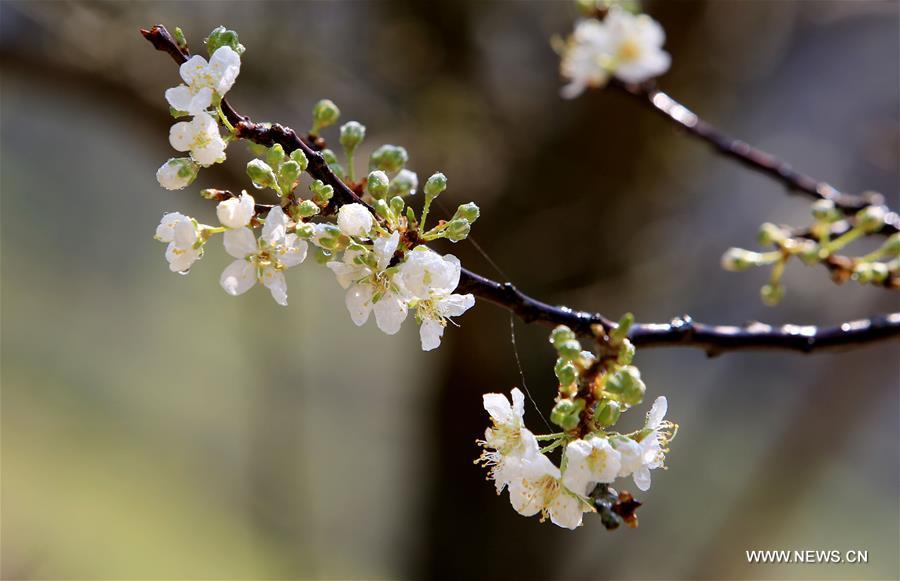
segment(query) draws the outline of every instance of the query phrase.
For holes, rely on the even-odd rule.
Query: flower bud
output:
[[[563,399],[556,403],[556,404],[551,412],[550,417],[550,421],[567,431],[572,430],[578,426],[580,419],[580,414],[585,406],[584,400],[579,399],[574,401],[570,399]]]
[[[557,377],[561,386],[569,386],[576,382],[578,374],[574,365],[570,362],[564,361],[562,365],[557,365],[554,370]]]
[[[333,196],[333,187],[325,184],[320,180],[316,180],[310,184],[309,189],[313,194],[313,200],[318,204],[326,204]]]
[[[552,330],[550,337],[550,342],[556,348],[564,342],[572,340],[576,340],[576,335],[570,328],[564,325],[559,325]]]
[[[300,167],[302,172],[307,170],[308,164],[308,159],[303,151],[299,149],[291,151],[290,158],[297,163]]]
[[[283,148],[280,144],[276,144],[265,150],[264,160],[273,170],[279,167],[285,159],[286,155]]]
[[[787,235],[782,228],[772,223],[763,223],[760,227],[758,234],[758,240],[761,245],[766,246],[773,244],[778,244],[782,242],[786,239]]]
[[[728,271],[736,272],[745,270],[757,264],[758,253],[753,252],[738,248],[732,247],[727,250],[723,255],[721,259],[721,264],[722,268]]]
[[[339,142],[350,155],[364,139],[366,132],[366,127],[356,121],[349,121],[341,126]]]
[[[291,159],[282,163],[278,171],[278,180],[282,190],[286,193],[293,191],[294,187],[302,172],[299,164]]]
[[[333,101],[326,99],[317,102],[313,109],[313,127],[310,133],[315,136],[323,128],[327,127],[336,123],[340,115],[340,111]]]
[[[386,173],[383,171],[377,170],[379,171],[372,171],[368,176],[366,188],[367,193],[376,199],[384,197],[388,193],[389,181]]]
[[[633,406],[642,402],[646,388],[641,378],[639,370],[633,366],[629,365],[620,368],[607,377],[604,388],[605,392],[612,398],[629,406]]]
[[[423,189],[426,197],[426,201],[429,202],[442,193],[447,188],[447,178],[443,173],[437,172],[427,179],[427,181]]]
[[[199,165],[194,162],[191,158],[171,158],[158,169],[156,176],[159,183],[162,187],[168,190],[179,190],[184,188],[191,184],[197,176],[199,171]]]
[[[367,237],[374,224],[374,219],[372,215],[366,207],[359,203],[353,203],[342,206],[338,212],[337,226],[346,236]]]
[[[578,357],[581,352],[581,344],[576,340],[567,340],[555,345],[558,353],[561,357],[568,360],[572,360]]]
[[[245,48],[239,41],[238,35],[235,31],[227,29],[223,26],[219,26],[210,33],[206,40],[207,49],[210,56],[217,50],[223,46],[228,46],[239,55],[244,54]]]
[[[456,220],[452,220],[448,225],[445,231],[445,237],[455,243],[465,239],[470,234],[471,226],[468,221],[461,219]]]
[[[784,295],[784,287],[779,284],[766,284],[761,288],[760,292],[763,303],[769,306],[775,306],[780,302]]]
[[[276,177],[272,168],[265,162],[259,159],[254,159],[247,163],[247,173],[256,189],[270,188],[275,189],[276,181]]]
[[[400,146],[390,145],[382,145],[371,154],[369,164],[370,170],[380,169],[386,172],[393,173],[397,172],[403,168],[408,160],[408,154],[406,149]]]
[[[465,220],[471,224],[475,222],[480,217],[480,209],[475,203],[471,202],[459,206],[452,218],[452,220],[461,219]]]
[[[391,210],[389,204],[383,199],[376,199],[373,205],[377,215],[386,220],[391,220]]]
[[[878,262],[871,263],[872,278],[873,282],[878,283],[882,283],[886,280],[890,273],[888,266],[885,263]]]
[[[400,196],[394,196],[389,203],[390,209],[393,214],[397,216],[401,216],[405,205],[404,199]]]
[[[308,239],[312,237],[315,233],[315,229],[314,225],[309,223],[302,222],[297,224],[295,231],[298,237],[302,239]]]
[[[312,200],[305,200],[300,203],[298,209],[299,215],[303,218],[308,218],[315,215],[319,213],[320,209]]]
[[[621,414],[621,406],[617,401],[611,400],[602,400],[597,406],[594,416],[594,422],[600,427],[610,427],[617,423]]]
[[[811,207],[811,213],[816,221],[829,223],[834,222],[840,219],[841,215],[835,206],[834,202],[829,199],[821,199],[813,203]]]
[[[881,229],[884,225],[884,221],[886,213],[884,206],[869,206],[859,211],[856,215],[856,225],[867,233],[874,233]]]
[[[406,169],[402,169],[397,174],[390,182],[389,191],[389,195],[396,196],[406,196],[415,194],[418,184],[418,178],[416,173]]]
[[[633,360],[636,350],[635,346],[627,339],[624,339],[621,344],[617,359],[617,363],[620,365],[629,365]]]
[[[329,250],[338,250],[341,242],[342,232],[338,227],[332,224],[313,224],[314,232],[312,238],[314,245]]]

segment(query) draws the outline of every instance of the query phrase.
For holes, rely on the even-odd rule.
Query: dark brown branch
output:
[[[628,335],[637,347],[698,347],[713,355],[728,351],[776,349],[807,352],[853,347],[881,340],[900,337],[900,312],[823,328],[788,325],[776,328],[756,322],[743,327],[714,326],[693,322],[690,317],[684,316],[663,324],[635,324]],[[616,324],[599,313],[590,313],[547,304],[527,296],[510,283],[500,283],[463,269],[458,289],[508,309],[526,322],[537,322],[550,326],[566,324],[581,336],[594,337],[613,328]],[[346,203],[363,203],[357,194],[333,173],[322,156],[292,129],[276,124],[259,124],[240,114],[223,100],[223,110],[231,111],[229,121],[233,118],[237,137],[268,146],[278,143],[288,152],[301,149],[309,160],[307,173],[333,187],[332,209]],[[189,57],[178,48],[173,38],[162,25],[140,31],[157,49],[168,53],[179,64]]]
[[[727,135],[651,84],[627,84],[613,81],[611,85],[634,97],[642,104],[691,135],[704,141],[720,153],[780,182],[790,191],[799,193],[815,199],[827,199],[833,201],[838,208],[846,212],[852,213],[870,205],[884,205],[884,197],[871,191],[858,196],[841,192],[831,185],[795,170],[790,165],[771,154]],[[900,231],[900,216],[895,212],[889,210],[881,234],[889,235]]]

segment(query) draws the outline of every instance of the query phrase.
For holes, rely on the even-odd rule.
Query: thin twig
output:
[[[667,323],[634,324],[629,333],[629,338],[637,347],[691,347],[703,349],[711,356],[727,351],[776,349],[809,352],[853,347],[877,341],[900,337],[900,313],[893,313],[829,327],[786,325],[774,327],[760,323],[752,323],[742,327],[708,325],[693,322],[689,316],[679,317]],[[537,322],[552,326],[566,324],[581,336],[594,337],[615,327],[616,323],[600,314],[574,310],[568,307],[550,305],[527,296],[510,283],[499,283],[463,268],[458,289],[505,308],[527,323]],[[312,177],[332,186],[335,192],[328,209],[332,210],[346,203],[364,203],[356,193],[331,171],[321,154],[290,128],[275,124],[259,124],[240,114],[223,100],[222,107],[235,127],[237,137],[268,146],[278,143],[288,152],[301,149],[309,160],[307,171]],[[189,57],[181,51],[165,27],[159,25],[141,32],[157,49],[168,53],[179,64]]]

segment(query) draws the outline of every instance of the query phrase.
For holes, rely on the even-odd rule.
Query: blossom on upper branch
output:
[[[217,121],[209,114],[205,112],[200,112],[192,120],[179,122],[171,126],[169,139],[172,147],[178,151],[190,151],[191,158],[200,165],[206,167],[224,160],[226,143],[220,135]]]
[[[220,46],[212,55],[208,63],[202,56],[194,55],[180,66],[179,72],[185,83],[165,91],[165,97],[174,110],[196,115],[206,110],[223,98],[233,85],[240,71],[240,56],[230,46]]]
[[[201,258],[203,254],[203,240],[200,235],[200,226],[194,219],[177,212],[165,214],[156,230],[155,239],[168,244],[165,255],[167,261],[172,272],[186,273],[195,261]]]
[[[561,66],[562,76],[570,81],[562,90],[563,97],[574,98],[587,88],[603,86],[611,75],[626,83],[639,83],[660,75],[667,71],[671,63],[671,56],[661,48],[665,40],[665,33],[660,24],[645,14],[636,15],[614,6],[602,21],[584,19],[578,22],[563,51]]]
[[[223,272],[220,278],[220,285],[228,294],[235,296],[245,293],[259,281],[270,290],[273,298],[280,305],[287,306],[287,287],[283,272],[286,269],[302,263],[307,253],[307,243],[293,233],[287,233],[290,222],[280,207],[276,206],[267,214],[259,240],[255,237],[252,230],[246,227],[227,230],[224,235],[225,250],[236,259]]]

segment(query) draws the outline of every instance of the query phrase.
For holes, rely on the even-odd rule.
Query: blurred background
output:
[[[224,295],[217,278],[230,259],[215,246],[187,277],[170,274],[153,230],[163,212],[179,210],[214,224],[214,207],[195,194],[203,187],[247,188],[245,147],[233,144],[226,164],[205,171],[188,191],[160,190],[153,173],[171,155],[164,89],[179,83],[176,65],[141,39],[137,29],[157,23],[182,27],[194,48],[219,23],[238,30],[248,51],[230,100],[244,114],[308,130],[312,104],[326,96],[369,128],[364,155],[382,143],[404,144],[421,179],[440,169],[451,179],[444,206],[475,200],[483,210],[473,236],[506,274],[501,276],[467,243],[451,248],[472,270],[510,281],[543,300],[656,322],[687,313],[704,322],[833,323],[898,308],[897,298],[880,289],[830,285],[823,271],[795,266],[787,273],[788,295],[778,308],[762,307],[757,294],[767,272],[721,272],[718,258],[729,245],[753,247],[758,224],[767,221],[807,225],[809,204],[774,183],[710,153],[619,92],[593,92],[569,103],[559,98],[558,60],[548,39],[570,31],[576,12],[569,2],[444,1],[312,2],[0,2],[2,250],[2,574],[5,579],[848,579],[899,578],[898,353],[896,342],[840,354],[744,353],[709,359],[694,349],[646,349],[637,354],[650,396],[668,395],[671,418],[682,425],[665,472],[656,473],[636,530],[605,531],[596,518],[574,533],[515,514],[473,463],[487,420],[480,394],[520,386],[506,312],[481,302],[448,331],[441,349],[423,354],[413,323],[393,337],[352,325],[330,271],[310,262],[288,273],[290,308],[281,308],[259,287],[238,299]],[[674,65],[660,84],[707,119],[847,191],[878,190],[898,206],[898,3],[891,1],[685,1],[647,2],[645,8],[666,27]],[[518,324],[518,344],[528,385],[546,414],[556,387],[546,328]],[[868,549],[868,565],[747,565],[745,549]],[[623,420],[625,429],[640,422],[644,409]],[[526,420],[537,429],[540,417],[529,407]]]

